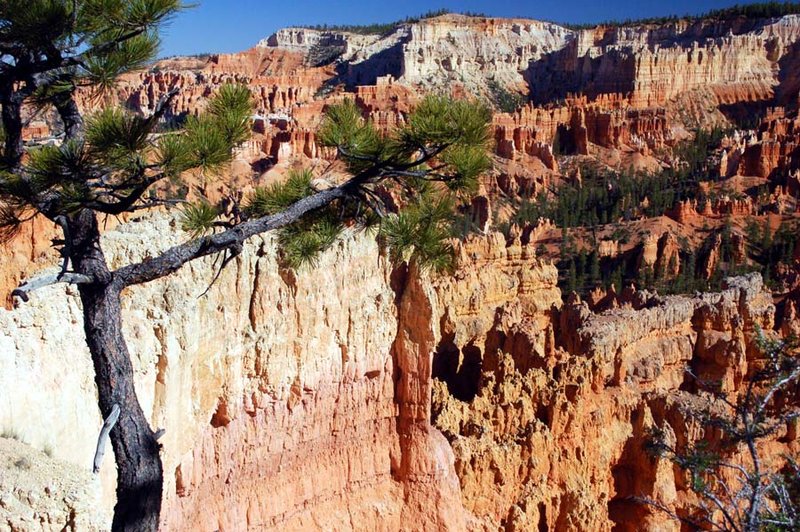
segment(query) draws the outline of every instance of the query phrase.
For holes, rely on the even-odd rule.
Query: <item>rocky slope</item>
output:
[[[781,106],[789,117],[796,111],[800,83],[795,66],[800,60],[800,15],[766,19],[705,20],[573,30],[543,21],[445,15],[396,26],[385,34],[364,35],[339,31],[287,27],[242,53],[164,60],[147,71],[123,77],[114,98],[134,109],[149,113],[162,95],[175,86],[181,89],[170,110],[175,118],[201,111],[208,96],[222,83],[237,81],[250,85],[255,98],[257,139],[244,150],[257,172],[299,161],[313,165],[331,155],[317,146],[314,133],[325,105],[353,96],[367,116],[386,127],[401,123],[414,101],[429,91],[481,98],[496,106],[495,129],[497,161],[495,175],[485,183],[489,193],[509,181],[528,179],[527,194],[545,190],[564,175],[556,160],[558,154],[581,154],[613,169],[653,170],[670,163],[669,152],[680,141],[691,137],[694,127],[730,127],[763,116],[767,106]],[[795,152],[795,144],[744,130],[726,160],[722,175],[767,175]],[[47,137],[58,124],[47,117],[33,118],[27,132],[29,138]],[[87,95],[81,102],[88,109],[98,103]],[[741,164],[738,152],[749,151]]]
[[[339,61],[339,80],[351,86],[376,84],[377,79],[388,75],[409,84],[439,89],[453,83],[463,84],[469,92],[485,93],[487,80],[493,80],[503,85],[518,86],[524,82],[522,75],[529,63],[563,47],[572,35],[571,31],[554,24],[524,19],[496,19],[450,14],[421,20],[412,24],[402,24],[387,35],[359,35],[351,33],[297,28],[283,29],[257,46],[302,53],[312,64]]]
[[[432,279],[412,269],[392,268],[370,239],[352,234],[324,256],[317,269],[294,274],[278,268],[270,239],[253,241],[206,296],[198,298],[213,275],[211,260],[187,267],[169,279],[133,289],[125,297],[126,334],[137,371],[137,391],[153,426],[165,429],[162,455],[167,473],[163,525],[170,530],[310,529],[431,530],[526,530],[539,523],[552,529],[610,530],[613,524],[650,523],[646,529],[659,530],[664,517],[629,505],[627,495],[651,495],[669,505],[681,505],[681,481],[672,468],[641,453],[644,429],[654,423],[685,432],[679,406],[693,396],[678,391],[688,362],[705,375],[721,376],[735,390],[756,352],[752,347],[756,325],[771,330],[775,308],[757,276],[738,279],[722,294],[661,299],[647,294],[626,294],[621,309],[598,315],[577,299],[562,305],[555,267],[536,258],[533,248],[495,234],[462,244],[455,276]],[[21,434],[33,449],[50,449],[56,462],[87,474],[99,425],[88,355],[82,339],[76,294],[54,286],[40,292],[30,304],[0,312],[0,425]],[[170,215],[126,223],[104,237],[114,264],[139,259],[183,237]],[[113,501],[113,456],[108,456],[100,476],[101,493],[69,496],[71,511],[86,524],[72,529],[92,529],[107,516]],[[11,530],[61,530],[66,507],[30,503],[40,517],[24,526],[9,520]],[[89,496],[100,497],[104,503],[89,509]]]
[[[793,48],[798,39],[799,19],[794,14],[778,19],[738,19],[726,22],[700,20],[694,22],[682,21],[656,26],[595,28],[581,31],[562,49],[532,64],[528,73],[534,99],[543,102],[572,93],[582,93],[592,97],[602,94],[618,93],[627,96],[635,106],[663,105],[680,94],[700,88],[712,90],[722,103],[731,103],[771,98],[774,87],[795,73],[780,70],[793,56]]]

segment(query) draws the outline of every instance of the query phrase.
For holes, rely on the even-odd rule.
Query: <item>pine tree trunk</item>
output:
[[[85,336],[93,361],[100,411],[105,418],[116,403],[122,412],[110,435],[117,463],[117,498],[112,527],[112,531],[156,531],[158,526],[162,494],[163,472],[158,443],[136,397],[132,364],[122,330],[120,295],[122,286],[115,281],[108,268],[99,241],[99,233],[95,213],[85,209],[70,220],[71,257],[75,271],[95,278],[99,282],[80,286],[80,295],[83,307]]]

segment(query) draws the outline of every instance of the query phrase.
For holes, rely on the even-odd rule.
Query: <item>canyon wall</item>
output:
[[[299,28],[287,28],[262,41],[259,46],[301,53],[313,63],[323,56],[340,62],[339,80],[351,86],[362,85],[374,85],[380,77],[390,76],[410,85],[418,85],[431,89],[442,89],[455,82],[475,94],[486,94],[488,81],[519,89],[524,83],[522,73],[530,62],[562,47],[573,32],[556,24],[526,19],[505,19],[448,14],[399,25],[387,34],[363,35],[342,31]]]
[[[194,263],[169,278],[124,293],[125,330],[136,371],[137,392],[154,428],[161,428],[165,474],[163,525],[166,530],[612,530],[678,530],[659,513],[633,502],[631,496],[650,496],[676,511],[691,503],[683,475],[643,451],[649,428],[660,427],[683,443],[703,434],[685,413],[699,401],[685,367],[735,393],[759,359],[756,331],[798,331],[798,281],[776,308],[758,276],[734,278],[721,293],[670,297],[613,288],[586,298],[562,297],[556,266],[537,255],[535,241],[558,242],[561,229],[542,219],[521,238],[489,232],[457,244],[457,267],[452,276],[436,277],[408,266],[392,266],[372,238],[351,233],[323,256],[318,267],[293,273],[279,266],[272,238],[255,238],[203,296],[216,271],[213,258]],[[799,17],[574,30],[538,21],[448,15],[401,25],[381,36],[289,27],[243,53],[163,60],[147,71],[124,75],[112,100],[148,114],[169,89],[180,88],[168,117],[177,120],[202,111],[209,96],[224,82],[245,82],[254,94],[253,138],[239,148],[229,184],[244,189],[260,179],[277,179],[292,165],[325,168],[333,153],[317,145],[315,132],[326,106],[350,97],[383,130],[402,125],[416,102],[429,91],[495,101],[506,93],[536,100],[493,116],[495,170],[485,177],[473,206],[483,230],[505,202],[553,188],[560,179],[582,181],[574,162],[597,162],[609,168],[657,169],[694,125],[726,124],[748,104],[777,103],[756,131],[731,133],[723,142],[718,174],[725,178],[756,177],[775,186],[776,216],[797,211],[800,128],[797,115]],[[63,285],[36,292],[31,302],[0,310],[0,530],[100,530],[108,527],[114,498],[114,456],[109,453],[99,476],[88,471],[101,421],[76,291]],[[759,216],[752,201],[729,193],[699,207],[696,201],[679,202],[669,216],[633,225],[637,232],[653,231],[634,252],[642,264],[680,267],[680,232],[695,238],[704,221]],[[161,214],[110,222],[103,240],[113,266],[142,259],[186,238],[174,215]],[[58,260],[49,240],[57,234],[53,225],[37,219],[1,250],[0,287],[5,295],[22,277]],[[59,129],[49,117],[38,117],[26,131],[26,140],[44,140]],[[797,434],[787,430],[767,446],[772,455],[798,450]],[[606,257],[627,252],[617,240],[604,240]],[[100,103],[82,92],[78,103],[88,111]],[[706,264],[720,260],[719,234]]]
[[[201,296],[214,274],[213,259],[194,263],[167,279],[129,290],[124,296],[125,333],[133,355],[137,392],[154,428],[164,428],[162,455],[165,471],[163,526],[170,530],[310,529],[431,530],[526,530],[538,523],[551,529],[609,530],[614,523],[659,530],[664,517],[629,504],[627,495],[650,495],[673,507],[681,504],[681,480],[671,467],[642,453],[645,429],[655,423],[686,431],[677,405],[693,396],[679,391],[689,362],[703,375],[721,377],[735,390],[756,351],[752,348],[756,325],[771,330],[774,308],[757,275],[738,280],[721,294],[663,299],[647,294],[629,295],[621,309],[598,315],[574,297],[562,306],[555,267],[536,258],[533,248],[491,233],[458,246],[458,267],[453,277],[431,278],[413,268],[391,267],[371,238],[350,234],[323,256],[317,269],[293,273],[279,268],[272,239],[254,239],[205,296]],[[87,479],[83,494],[27,475],[2,477],[3,499],[15,498],[13,509],[0,506],[0,521],[13,530],[77,529],[64,515],[78,515],[81,530],[102,529],[113,504],[113,455],[107,456],[100,475],[90,481],[89,466],[101,420],[97,412],[90,360],[82,339],[79,304],[74,288],[52,287],[37,292],[31,302],[0,313],[0,424],[4,451],[22,453],[8,435],[27,442],[26,452],[41,457],[46,450],[62,474]],[[141,259],[184,238],[172,216],[157,216],[124,224],[103,236],[113,265]],[[19,514],[32,516],[20,525]]]
[[[394,396],[394,372],[403,365],[392,357],[419,358],[417,351],[394,352],[393,345],[398,334],[398,308],[388,265],[370,239],[349,237],[325,256],[318,270],[296,275],[278,268],[272,241],[255,239],[206,296],[199,297],[215,274],[211,260],[192,265],[166,280],[130,290],[124,297],[125,334],[133,354],[138,396],[154,427],[167,430],[162,438],[165,478],[163,523],[167,529],[240,530],[247,528],[307,529],[311,525],[329,529],[347,529],[349,523],[376,522],[384,530],[398,530],[427,516],[433,523],[459,518],[457,482],[452,471],[452,454],[440,434],[429,427],[428,418],[417,420],[415,429],[430,432],[430,443],[413,437],[414,451],[408,451],[408,437],[396,428],[396,417],[411,408]],[[31,304],[0,313],[1,390],[0,425],[38,449],[49,448],[56,458],[88,468],[101,421],[97,412],[89,357],[82,340],[79,305],[74,290],[54,287],[42,290]],[[104,235],[113,265],[140,259],[184,237],[173,218],[163,216],[147,222],[132,223]],[[107,518],[113,499],[113,455],[108,455],[100,476],[103,503],[98,520]],[[444,500],[442,515],[436,515],[436,504],[404,503],[403,489],[415,491],[407,500]],[[43,523],[41,529],[61,528]]]
[[[581,93],[593,98],[599,95],[619,93],[628,96],[632,105],[642,107],[663,105],[680,94],[703,88],[713,90],[720,103],[764,100],[772,97],[776,85],[796,76],[795,72],[782,71],[781,67],[793,54],[794,45],[800,35],[800,17],[793,15],[775,19],[741,19],[728,21],[702,20],[691,22],[684,20],[658,25],[643,26],[599,27],[580,31],[564,48],[531,64],[528,74],[533,100],[543,102],[565,97],[570,93]]]
[[[254,139],[242,153],[257,173],[298,162],[322,165],[333,155],[317,146],[315,132],[326,106],[353,97],[368,118],[385,129],[402,123],[415,102],[430,92],[482,99],[495,107],[494,127],[496,171],[485,183],[488,192],[512,190],[503,184],[518,181],[518,188],[530,193],[547,189],[559,175],[558,155],[586,155],[609,167],[652,171],[670,163],[668,153],[682,140],[691,138],[694,128],[730,127],[778,104],[785,118],[767,117],[774,124],[765,131],[747,132],[726,147],[721,175],[764,176],[796,166],[796,134],[789,124],[797,108],[800,79],[796,68],[800,57],[800,15],[766,19],[701,20],[575,30],[535,20],[445,15],[398,25],[384,34],[362,35],[345,31],[292,28],[282,29],[245,52],[162,60],[146,71],[124,75],[111,99],[148,114],[169,89],[180,88],[167,116],[176,120],[203,111],[209,96],[223,83],[245,82],[254,94]],[[26,139],[46,139],[60,127],[52,116],[35,116],[26,131]],[[98,106],[93,94],[80,92],[79,103],[85,110]]]
[[[631,497],[649,497],[678,512],[691,500],[683,476],[668,463],[645,452],[649,429],[656,427],[678,435],[679,441],[690,441],[703,433],[687,413],[697,406],[699,397],[689,392],[694,384],[685,369],[690,365],[701,379],[721,381],[725,390],[735,395],[751,363],[758,365],[757,339],[761,329],[772,335],[775,308],[758,275],[732,279],[722,293],[691,297],[664,297],[628,291],[617,299],[616,309],[601,313],[591,312],[587,303],[572,295],[564,305],[555,286],[557,272],[544,263],[533,269],[518,267],[532,260],[533,247],[490,240],[472,248],[463,274],[434,283],[438,310],[432,321],[440,324],[440,339],[434,356],[433,419],[453,446],[464,505],[473,519],[470,528],[484,530],[680,530],[659,511],[635,501]],[[800,442],[788,436],[789,448],[797,451]],[[785,448],[774,442],[774,452]],[[791,434],[788,424],[781,434]]]

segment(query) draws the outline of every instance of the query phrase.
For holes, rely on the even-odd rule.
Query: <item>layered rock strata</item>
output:
[[[682,368],[691,363],[701,375],[718,378],[735,391],[757,353],[752,344],[757,326],[770,330],[775,307],[756,276],[734,282],[723,294],[660,299],[643,293],[620,301],[624,308],[597,315],[577,299],[562,306],[555,267],[536,258],[533,247],[495,234],[470,240],[458,247],[458,269],[452,277],[432,278],[413,269],[393,268],[369,238],[350,235],[324,256],[316,270],[293,273],[279,267],[271,239],[255,239],[223,274],[207,296],[199,297],[214,274],[212,260],[192,264],[168,279],[132,289],[124,297],[125,334],[134,357],[138,395],[154,427],[167,430],[162,440],[165,480],[163,524],[167,529],[218,530],[264,529],[485,530],[505,526],[524,531],[532,526],[601,530],[642,521],[653,531],[664,517],[628,506],[627,496],[642,493],[679,507],[684,488],[670,468],[643,456],[640,450],[646,427],[666,422],[682,431],[672,405],[692,398],[677,390],[687,379]],[[31,303],[0,313],[1,426],[23,431],[31,448],[50,449],[56,461],[87,471],[100,421],[75,290],[53,286],[37,293]],[[103,237],[114,266],[140,259],[184,238],[171,216],[160,216],[123,225]],[[80,517],[88,523],[103,523],[113,502],[113,456],[108,456],[99,478],[104,502]],[[61,523],[63,506],[47,509],[45,523]],[[44,523],[27,529],[53,529]]]
[[[581,31],[562,49],[532,64],[528,73],[532,95],[536,101],[544,102],[574,93],[583,93],[592,98],[602,94],[623,94],[637,107],[662,105],[680,94],[699,88],[711,88],[721,103],[764,100],[771,97],[781,78],[794,78],[795,74],[786,72],[780,77],[775,75],[787,61],[800,34],[800,20],[795,14],[776,19],[741,19],[722,22],[710,20],[691,22],[683,20],[663,25],[608,27],[599,27]]]

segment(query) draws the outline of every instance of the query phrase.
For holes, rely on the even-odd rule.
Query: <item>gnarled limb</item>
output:
[[[39,276],[27,281],[22,284],[12,292],[12,296],[20,297],[24,302],[29,302],[29,293],[44,287],[60,283],[75,284],[90,284],[95,281],[91,276],[75,273],[64,273],[62,274],[51,274]]]
[[[342,185],[322,191],[302,199],[280,213],[244,222],[225,231],[216,234],[195,239],[167,250],[158,256],[139,263],[123,267],[113,272],[116,281],[123,286],[146,283],[166,276],[176,271],[187,262],[241,246],[250,237],[286,226],[300,219],[304,214],[324,206],[337,199],[341,199],[355,193],[358,182],[356,177]]]

